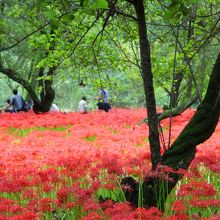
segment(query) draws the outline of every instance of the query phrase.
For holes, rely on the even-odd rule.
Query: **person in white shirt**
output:
[[[59,109],[57,105],[53,103],[50,108],[49,112],[59,112]]]
[[[87,97],[83,96],[80,101],[79,104],[78,108],[79,106],[79,110],[82,114],[86,114],[87,112],[87,105],[86,98]]]

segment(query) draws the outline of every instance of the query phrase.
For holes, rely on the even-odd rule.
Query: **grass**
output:
[[[29,134],[35,131],[54,131],[63,132],[67,132],[67,136],[69,132],[70,125],[67,126],[55,127],[46,127],[36,126],[32,128],[19,128],[9,127],[7,132],[10,136],[11,135],[18,137],[25,137]]]

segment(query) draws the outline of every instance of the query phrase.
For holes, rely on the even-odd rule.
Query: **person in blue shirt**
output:
[[[24,101],[22,97],[18,92],[17,89],[14,89],[13,92],[14,95],[12,97],[10,101],[10,106],[12,106],[13,113],[14,112],[18,112],[23,110],[24,105]]]
[[[99,100],[100,100],[104,103],[108,103],[109,95],[107,89],[102,88],[101,90],[100,88],[99,95]]]
[[[98,102],[97,105],[99,110],[105,110],[103,111],[108,112],[111,108],[111,107],[108,101],[109,99],[109,94],[107,89],[101,88],[99,92]]]

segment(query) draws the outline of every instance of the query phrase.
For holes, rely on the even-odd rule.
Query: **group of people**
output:
[[[31,100],[25,101],[24,101],[23,97],[19,94],[17,89],[14,89],[13,92],[13,97],[12,95],[11,99],[7,99],[6,101],[6,105],[4,106],[2,110],[5,112],[10,112],[10,113],[23,111],[27,112],[28,111],[32,108],[32,102]]]
[[[99,92],[99,96],[94,98],[94,99],[98,101],[97,105],[99,110],[105,110],[103,111],[108,112],[111,108],[111,107],[108,101],[109,97],[109,93],[108,93],[107,89],[101,88]],[[87,101],[86,103],[87,98],[84,96],[83,96],[80,101],[79,104],[79,110],[82,114],[86,114],[88,112],[87,105]]]
[[[3,108],[2,111],[7,112],[14,113],[22,111],[28,112],[32,107],[33,105],[32,100],[24,101],[23,97],[19,94],[17,89],[14,89],[13,92],[13,96],[9,99],[6,100],[6,104]],[[99,92],[99,96],[94,98],[94,99],[98,101],[97,105],[99,110],[103,110],[106,112],[108,112],[111,108],[111,107],[108,101],[109,97],[109,93],[108,93],[107,89],[101,88]],[[79,104],[79,110],[82,114],[86,114],[88,111],[87,103],[87,99],[86,96],[83,96],[80,101]],[[50,109],[50,112],[59,112],[59,108],[54,104],[53,103]]]

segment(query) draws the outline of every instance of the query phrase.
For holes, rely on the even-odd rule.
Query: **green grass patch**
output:
[[[7,133],[14,136],[19,137],[24,137],[31,133],[35,131],[54,131],[63,132],[67,132],[68,135],[69,133],[69,131],[70,125],[66,125],[68,126],[54,127],[42,127],[38,126],[31,128],[19,128],[9,127]]]
[[[91,142],[95,142],[96,140],[96,136],[94,135],[90,135],[92,136],[84,137],[83,139]]]

